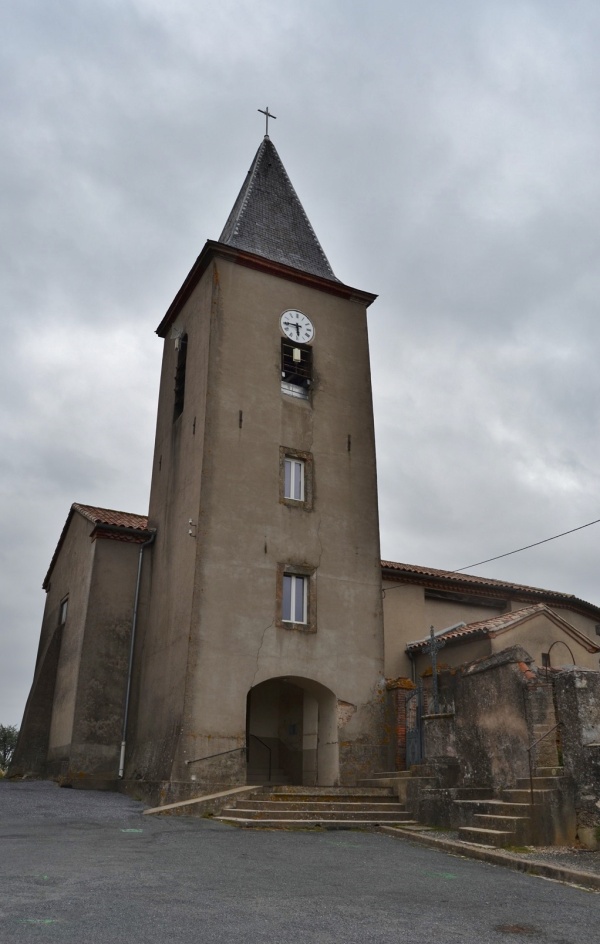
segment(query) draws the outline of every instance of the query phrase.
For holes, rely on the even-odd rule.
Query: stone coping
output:
[[[242,786],[227,790],[190,799],[176,802],[144,810],[142,815],[148,815],[173,812],[186,808],[207,804],[211,804],[215,801],[221,801],[233,796],[238,796],[241,794],[252,794],[263,789],[259,786]]]

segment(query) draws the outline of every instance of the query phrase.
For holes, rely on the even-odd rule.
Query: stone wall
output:
[[[530,670],[531,658],[521,647],[512,647],[502,652],[469,664],[452,673],[443,673],[440,679],[441,687],[446,702],[453,698],[455,709],[453,737],[448,731],[448,719],[440,717],[437,727],[442,726],[444,730],[434,736],[435,722],[428,721],[429,734],[428,739],[432,746],[441,743],[447,745],[446,750],[458,758],[460,766],[460,780],[465,786],[492,787],[496,789],[514,785],[517,779],[529,775],[527,748],[532,741],[532,701],[543,701],[536,675]]]
[[[579,668],[573,668],[560,672],[555,679],[556,702],[561,725],[561,736],[564,768],[571,774],[575,783],[575,799],[578,839],[589,848],[600,848],[600,672]]]

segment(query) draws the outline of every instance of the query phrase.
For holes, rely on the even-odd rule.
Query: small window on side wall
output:
[[[187,346],[188,338],[186,333],[177,339],[177,361],[175,377],[174,394],[174,403],[173,420],[175,420],[182,414],[184,406],[186,373]]]
[[[316,601],[315,594],[316,590],[315,573],[309,568],[281,563],[278,567],[277,586],[277,612],[276,625],[281,628],[298,630],[304,632],[316,632]]]
[[[312,511],[313,497],[313,458],[311,453],[296,450],[286,447],[280,447],[280,501],[284,504],[305,510]]]
[[[59,616],[58,625],[61,626],[65,624],[67,616],[68,606],[68,597],[62,600],[59,607]]]

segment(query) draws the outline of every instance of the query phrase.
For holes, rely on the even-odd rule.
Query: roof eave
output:
[[[508,594],[517,599],[543,602],[547,605],[570,609],[588,616],[593,615],[600,623],[600,607],[571,594],[495,580],[478,579],[477,583],[462,579],[462,574],[450,572],[434,574],[410,569],[410,565],[400,568],[395,562],[382,561],[382,578],[401,583],[416,583],[426,588],[433,589],[456,588],[465,593],[475,594],[479,591],[484,591],[491,597],[500,598]]]
[[[341,282],[324,278],[284,264],[273,261],[265,257],[212,240],[208,240],[169,307],[156,332],[161,337],[165,337],[171,325],[178,315],[212,260],[217,256],[246,267],[257,270],[340,297],[359,301],[368,308],[378,295],[345,285]]]
[[[458,636],[450,637],[445,641],[451,645],[459,645],[480,638],[489,638],[490,633],[487,627],[483,627]],[[416,655],[424,653],[429,643],[428,639],[406,644],[405,651],[410,655]]]

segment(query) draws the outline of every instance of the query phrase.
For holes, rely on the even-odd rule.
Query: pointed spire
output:
[[[321,277],[337,280],[287,174],[279,156],[269,137],[265,135],[220,237],[219,242],[244,250]]]

